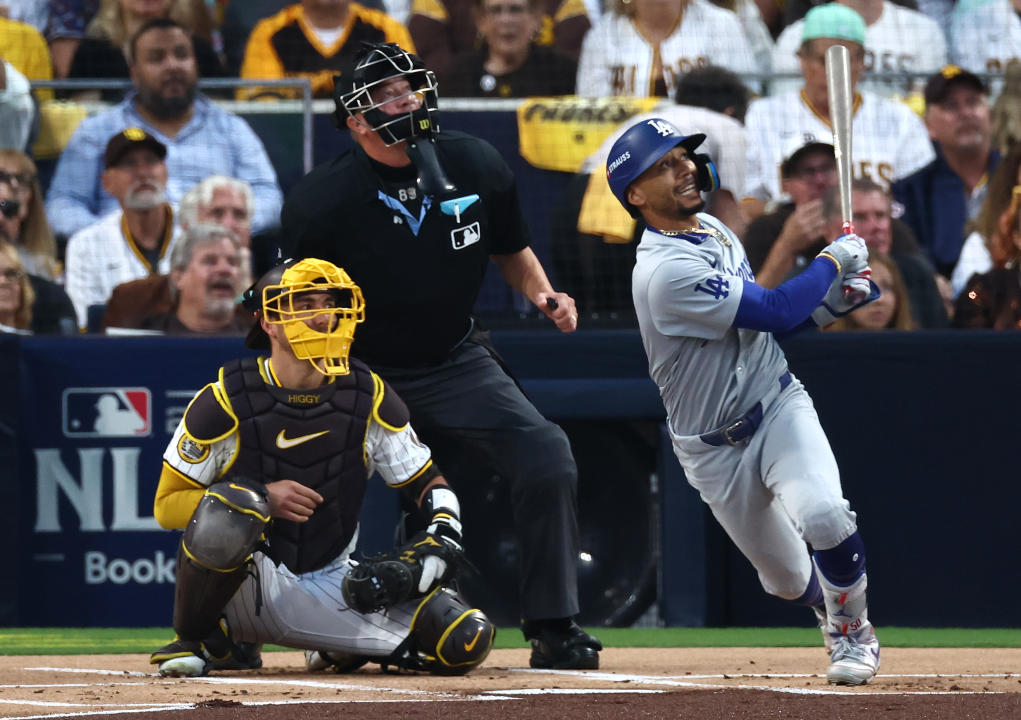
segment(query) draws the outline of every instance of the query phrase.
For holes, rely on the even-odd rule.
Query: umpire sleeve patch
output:
[[[377,421],[382,425],[392,430],[400,430],[408,424],[410,419],[410,413],[404,402],[395,391],[384,380],[374,373],[373,375],[375,383],[374,414]]]
[[[186,410],[183,419],[186,436],[200,443],[211,443],[224,438],[237,428],[238,421],[224,398],[222,401],[214,384],[210,383],[195,396]],[[191,458],[183,452],[183,447],[179,447],[185,460]],[[195,463],[200,460],[190,460]]]

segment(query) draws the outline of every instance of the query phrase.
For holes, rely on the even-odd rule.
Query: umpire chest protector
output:
[[[271,557],[297,574],[321,568],[338,556],[354,537],[367,483],[364,445],[374,400],[374,379],[367,367],[352,358],[350,373],[312,390],[292,390],[267,383],[260,372],[258,359],[248,358],[223,366],[222,386],[238,421],[239,450],[231,471],[257,478],[267,483],[288,478],[316,490],[324,498],[307,522],[299,523],[274,518],[266,533]]]

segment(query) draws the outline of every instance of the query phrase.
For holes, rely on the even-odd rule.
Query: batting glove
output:
[[[825,327],[856,309],[877,299],[881,293],[878,287],[870,278],[872,272],[867,265],[863,271],[854,273],[848,273],[834,281],[820,305],[812,312],[812,319],[818,327]]]
[[[818,257],[824,257],[833,262],[837,269],[838,278],[848,273],[858,273],[864,270],[868,264],[868,251],[864,239],[854,234],[848,234],[841,236],[819,253]]]

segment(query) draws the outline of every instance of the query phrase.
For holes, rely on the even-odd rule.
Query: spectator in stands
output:
[[[876,183],[864,177],[852,182],[852,203],[855,232],[865,240],[871,252],[887,257],[897,266],[901,296],[906,298],[915,327],[925,329],[945,329],[948,325],[948,313],[932,266],[904,223],[891,217],[892,203],[889,193]],[[842,223],[837,189],[833,189],[824,197],[823,210],[826,223],[825,237],[837,237],[832,232],[840,232]]]
[[[929,79],[925,92],[925,122],[937,156],[929,164],[893,185],[892,194],[904,208],[903,218],[910,226],[938,272],[949,277],[960,255],[965,236],[965,223],[977,215],[985,197],[988,179],[1000,161],[999,153],[991,148],[991,123],[986,87],[976,75],[949,64]]]
[[[1021,59],[1013,59],[1007,65],[1004,75],[1004,84],[992,107],[991,115],[993,147],[1003,154],[1008,153],[1010,149],[1017,145],[1021,145]]]
[[[473,4],[478,0],[413,0],[408,26],[418,54],[429,69],[444,83],[454,68],[453,59],[455,55],[477,48],[478,31],[473,14]],[[539,0],[542,11],[542,28],[535,42],[541,46],[551,46],[563,55],[577,61],[584,37],[592,26],[583,0]]]
[[[675,94],[676,104],[706,108],[731,117],[743,125],[752,93],[736,74],[729,70],[715,65],[706,65],[682,74],[678,79]],[[728,223],[728,227],[734,227]]]
[[[125,54],[129,39],[148,21],[157,18],[171,18],[190,33],[194,57],[200,77],[222,77],[225,73],[222,62],[208,41],[194,32],[202,20],[201,14],[206,9],[201,5],[197,6],[189,0],[101,0],[98,13],[88,26],[84,37],[76,49],[68,74],[69,79],[128,79],[130,75],[129,61]],[[119,101],[124,95],[123,90],[103,90],[99,91],[77,91],[73,94],[79,99],[102,99],[109,102]]]
[[[872,270],[872,279],[879,288],[881,293],[878,299],[840,318],[827,328],[827,331],[844,331],[913,330],[916,326],[912,316],[909,296],[897,265],[891,258],[878,252],[869,252],[869,263]]]
[[[575,61],[561,54],[554,47],[537,45],[534,41],[542,27],[542,0],[476,0],[475,17],[482,44],[479,48],[459,54],[454,58],[453,68],[444,84],[444,94],[453,97],[517,97],[573,95],[578,65]]]
[[[782,194],[789,199],[755,219],[749,224],[743,241],[750,266],[756,277],[756,282],[765,288],[774,288],[791,275],[801,271],[827,243],[822,197],[837,183],[836,163],[832,144],[813,140],[803,144],[801,137],[793,136],[789,141],[780,169]]]
[[[0,56],[0,148],[14,149],[20,151],[27,150],[37,114],[37,107],[32,97],[30,83],[12,64]]]
[[[0,55],[29,80],[49,80],[53,78],[53,72],[49,50],[45,38],[31,25],[0,17]],[[52,97],[52,90],[37,91],[36,96],[41,101]]]
[[[17,150],[3,149],[0,153],[0,197],[3,201],[3,211],[0,215],[0,227],[5,237],[17,247],[23,265],[30,274],[57,281],[62,274],[55,239],[47,221],[36,166],[27,155]]]
[[[65,287],[74,304],[80,328],[87,329],[89,306],[106,304],[116,285],[129,280],[168,271],[170,250],[175,238],[174,214],[165,194],[168,173],[166,161],[167,148],[157,139],[140,128],[130,127],[109,138],[104,155],[103,187],[119,202],[120,208],[72,235],[67,244]]]
[[[47,20],[47,0],[0,0],[0,15],[32,26],[40,33],[44,30]]]
[[[103,172],[103,146],[112,135],[128,127],[139,127],[166,145],[170,181],[166,191],[170,202],[178,202],[186,190],[210,175],[219,174],[242,179],[251,185],[255,198],[254,232],[260,232],[278,225],[282,196],[274,171],[261,141],[243,120],[219,108],[196,91],[196,66],[189,33],[171,19],[153,19],[141,27],[130,44],[132,62],[131,71],[136,90],[115,107],[82,121],[59,159],[46,202],[50,225],[58,235],[69,236],[117,208],[117,200],[104,192],[99,178]]]
[[[172,335],[245,334],[251,326],[253,314],[244,310],[237,300],[246,286],[242,280],[241,242],[233,232],[222,226],[199,223],[183,230],[171,253],[169,283],[172,301],[171,308],[142,317],[137,326],[119,325],[114,327],[134,327],[145,330],[153,330]]]
[[[973,275],[957,298],[953,326],[961,328],[990,328],[1000,330],[1021,330],[1021,255],[1021,185],[1014,187],[1011,202],[998,219],[997,228],[997,239],[1002,245],[1007,258],[1003,265],[996,267],[981,275]]]
[[[957,0],[950,21],[951,56],[953,61],[969,71],[979,74],[990,73],[996,75],[1003,74],[1011,59],[1021,59],[1021,2],[1017,0]],[[994,81],[994,91],[998,91],[1000,83]]]
[[[855,11],[862,16],[866,24],[864,47],[864,72],[860,88],[889,97],[906,97],[921,91],[916,81],[887,77],[888,73],[930,73],[938,71],[948,60],[946,40],[938,22],[915,10],[906,8],[889,0],[837,0],[843,5]],[[778,37],[773,55],[773,71],[777,73],[797,71],[805,19],[790,23]],[[797,88],[797,81],[776,80],[770,86],[774,94]]]
[[[591,97],[626,96],[649,97],[673,97],[678,76],[694,68],[710,64],[718,64],[740,74],[758,71],[747,40],[736,15],[705,0],[683,0],[679,2],[662,2],[658,0],[615,0],[615,11],[606,14],[585,38],[579,63],[576,89],[577,95]]]
[[[0,332],[6,333],[31,334],[32,308],[35,298],[34,293],[28,280],[28,276],[21,264],[17,251],[14,246],[5,240],[0,239]]]
[[[828,141],[832,136],[825,66],[825,51],[833,45],[845,45],[850,53],[852,87],[856,87],[864,69],[865,22],[857,12],[837,2],[812,8],[802,22],[802,43],[798,53],[803,83],[802,89],[755,100],[751,103],[746,118],[749,152],[744,205],[752,219],[761,213],[767,202],[780,196],[780,166],[790,137]],[[857,93],[852,128],[854,175],[868,177],[885,186],[923,167],[933,159],[934,152],[921,120],[906,105],[863,90]]]
[[[764,20],[759,4],[756,0],[710,0],[717,6],[735,13],[738,17],[756,64],[757,72],[766,73],[771,72],[774,40]]]
[[[45,37],[49,44],[54,76],[58,78],[65,78],[69,72],[74,55],[84,36],[86,27],[99,10],[99,0],[49,0],[49,16],[45,32]]]
[[[395,42],[414,53],[411,38],[406,27],[381,11],[370,9],[352,0],[302,0],[257,23],[248,39],[240,76],[246,79],[308,78],[315,97],[332,98],[335,76],[340,76],[342,84],[341,93],[350,91],[350,80],[354,67],[354,58],[362,47],[359,41]],[[241,100],[262,97],[301,97],[297,88],[266,87],[242,87],[236,92]]]
[[[988,189],[984,203],[978,214],[967,226],[970,231],[964,243],[957,263],[951,275],[953,293],[956,298],[973,275],[984,273],[994,268],[1003,268],[1014,257],[1015,251],[1010,235],[1001,226],[1001,221],[1016,196],[1016,188],[1021,186],[1021,144],[1012,150],[1001,162],[988,184]]]
[[[4,230],[0,227],[0,332],[14,332],[20,334],[73,334],[77,332],[74,309],[64,290],[57,284],[29,274],[22,263],[17,249],[6,237]]]
[[[228,229],[238,239],[240,260],[239,275],[242,288],[251,285],[253,273],[251,257],[251,219],[253,212],[253,197],[250,187],[242,181],[224,176],[211,176],[188,191],[180,203],[178,210],[178,224],[184,230],[200,225],[216,225]],[[132,280],[116,285],[107,301],[103,321],[103,327],[140,328],[147,317],[169,313],[174,309],[170,275],[158,274]]]

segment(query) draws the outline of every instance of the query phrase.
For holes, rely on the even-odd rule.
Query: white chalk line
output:
[[[32,667],[23,669],[59,673],[128,676],[140,679],[136,681],[81,683],[0,684],[0,689],[16,689],[135,686],[152,684],[140,680],[156,678],[159,685],[179,685],[185,682],[233,686],[258,685],[373,692],[410,696],[416,701],[486,701],[513,700],[521,696],[544,694],[651,694],[665,692],[657,689],[629,688],[531,688],[490,690],[471,695],[447,692],[383,687],[354,683],[278,678],[273,679],[218,676],[186,679],[163,679],[154,673],[87,668]],[[703,681],[738,679],[806,679],[819,678],[820,674],[802,673],[730,673],[686,675],[679,677],[568,670],[550,670],[505,667],[499,669],[514,673],[571,676],[596,681],[694,689],[741,689],[805,695],[868,695],[872,696],[1005,694],[998,691],[887,691],[860,688],[793,688],[754,684],[735,684]],[[61,712],[59,717],[92,717],[124,712],[159,712],[202,708],[208,701],[196,703],[66,703],[49,701],[0,699],[0,705],[16,705],[40,708],[61,708],[103,706],[106,710],[88,710],[73,713]],[[225,700],[243,706],[392,702],[397,699],[299,699],[265,701],[253,700]],[[900,679],[915,678],[941,679],[966,678],[1016,678],[1021,673],[936,673],[880,674],[878,678]],[[41,720],[57,717],[50,713],[17,717],[17,720]]]

